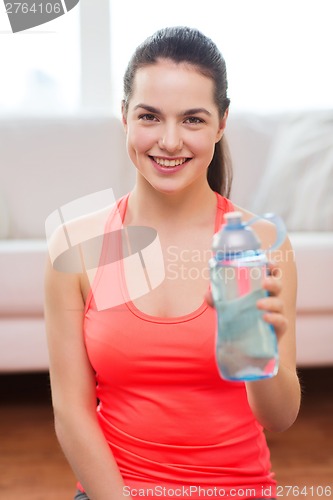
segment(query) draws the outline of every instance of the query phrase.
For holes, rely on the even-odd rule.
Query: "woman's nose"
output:
[[[162,135],[159,141],[159,145],[160,149],[173,153],[182,149],[183,143],[180,132],[176,126],[169,126],[164,128]]]

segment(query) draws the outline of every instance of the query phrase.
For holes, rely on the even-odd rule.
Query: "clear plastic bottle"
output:
[[[214,256],[209,260],[212,294],[217,314],[216,358],[218,368],[222,377],[228,380],[239,381],[247,381],[273,377],[278,371],[278,356],[277,341],[274,328],[262,319],[262,312],[256,306],[257,300],[268,295],[262,287],[262,283],[267,273],[267,256],[265,251],[261,250],[261,243],[256,234],[250,227],[254,222],[261,218],[268,219],[276,223],[277,229],[277,240],[270,250],[279,246],[285,237],[286,232],[282,219],[272,214],[268,214],[243,223],[241,212],[230,212],[225,215],[226,223],[219,232],[214,235],[212,248]]]

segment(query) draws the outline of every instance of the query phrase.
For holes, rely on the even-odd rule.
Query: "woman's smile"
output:
[[[155,169],[160,173],[170,175],[175,173],[183,169],[187,165],[191,158],[167,158],[155,157],[149,156]]]

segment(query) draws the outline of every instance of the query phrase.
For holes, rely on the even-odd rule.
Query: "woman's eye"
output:
[[[147,114],[143,114],[139,116],[139,119],[146,121],[153,121],[157,118],[152,114],[146,113]]]
[[[189,117],[185,120],[187,123],[194,124],[200,124],[204,122],[201,118],[195,117]]]

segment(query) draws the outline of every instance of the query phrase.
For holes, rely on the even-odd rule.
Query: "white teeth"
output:
[[[174,160],[170,160],[154,157],[154,161],[160,165],[166,167],[174,167],[183,164],[186,160],[186,158],[178,159]]]

